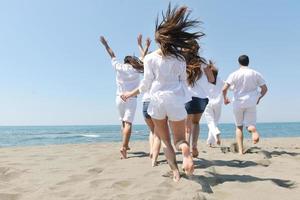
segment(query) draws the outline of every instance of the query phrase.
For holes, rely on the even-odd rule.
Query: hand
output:
[[[142,43],[142,34],[139,34],[137,38],[138,45],[140,45],[141,47]]]
[[[129,92],[125,92],[120,96],[123,101],[126,102],[128,98],[132,97],[131,96],[131,93]]]
[[[146,46],[149,47],[151,43],[151,39],[148,37],[146,40]]]
[[[105,38],[102,36],[100,36],[100,42],[105,46],[107,46],[107,42]]]
[[[224,98],[224,104],[226,105],[230,103],[230,100],[228,98]]]

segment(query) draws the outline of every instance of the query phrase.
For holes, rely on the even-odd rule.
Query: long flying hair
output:
[[[200,21],[190,19],[190,13],[185,6],[179,7],[175,6],[172,10],[170,3],[166,12],[166,13],[162,12],[162,19],[159,24],[159,19],[157,16],[155,31],[155,40],[160,46],[161,51],[164,56],[172,55],[178,58],[184,58],[181,51],[182,48],[191,50],[191,46],[188,43],[188,41],[202,37],[205,34],[201,32],[188,32],[189,29],[197,27],[200,23]]]
[[[143,73],[144,71],[144,65],[143,63],[138,57],[134,56],[126,56],[124,59],[124,63],[129,64],[136,70],[140,73]]]
[[[184,57],[186,61],[187,66],[186,70],[187,74],[187,81],[190,86],[194,87],[195,84],[197,80],[199,80],[202,75],[201,65],[206,65],[206,60],[202,57],[199,55],[199,51],[200,47],[197,41],[193,39],[189,41],[187,41],[190,46],[191,46],[191,50],[184,49],[182,50],[182,54]]]

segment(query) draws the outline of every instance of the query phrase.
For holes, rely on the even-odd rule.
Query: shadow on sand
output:
[[[273,182],[277,186],[285,188],[292,189],[296,187],[295,183],[293,181],[274,178],[259,178],[254,176],[248,175],[237,175],[223,174],[219,174],[212,172],[206,172],[205,176],[201,175],[195,175],[191,177],[186,177],[188,176],[183,175],[183,179],[184,178],[194,181],[202,186],[202,191],[206,193],[213,193],[213,191],[211,187],[214,186],[225,183],[226,182],[237,182],[246,183],[258,181],[269,181]]]

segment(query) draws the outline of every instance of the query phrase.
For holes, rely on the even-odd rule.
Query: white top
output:
[[[216,83],[217,84],[213,84],[209,83],[208,92],[209,104],[214,105],[218,104],[222,104],[223,102],[223,96],[222,92],[224,84],[224,81],[218,77],[217,76]]]
[[[265,80],[263,78],[261,74],[252,69],[248,67],[243,66],[231,74],[229,76],[225,83],[227,83],[232,86],[233,92],[233,101],[234,105],[235,105],[242,108],[255,106],[257,103],[258,98],[260,97],[260,93],[258,89],[261,86],[265,84]]]
[[[131,91],[139,86],[140,78],[140,73],[136,70],[129,64],[125,64],[120,62],[115,58],[112,58],[112,65],[116,71],[116,78],[117,90],[116,94],[119,95],[127,91]]]
[[[202,73],[202,74],[200,78],[196,81],[194,86],[193,87],[189,85],[188,88],[188,89],[190,93],[193,97],[204,98],[208,98],[208,90],[209,84],[208,79],[205,73],[201,67]]]
[[[143,92],[142,101],[143,102],[149,102],[151,99],[151,97],[148,91],[144,93]]]
[[[139,89],[140,92],[145,92],[149,91],[150,96],[152,101],[168,101],[168,103],[175,103],[173,104],[181,103],[183,104],[191,100],[191,96],[187,93],[186,74],[186,61],[172,56],[160,56],[157,52],[153,52],[145,56],[144,61],[144,78],[141,82]]]

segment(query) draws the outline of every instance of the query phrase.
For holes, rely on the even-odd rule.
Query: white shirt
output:
[[[243,66],[231,74],[229,76],[225,83],[227,83],[232,86],[233,92],[233,105],[237,106],[241,108],[245,108],[255,106],[260,95],[258,88],[259,87],[265,84],[265,80],[263,78],[261,74],[252,69],[248,67]]]
[[[144,78],[141,82],[139,89],[140,92],[145,92],[149,91],[150,96],[151,100],[158,101],[163,101],[167,99],[171,103],[181,103],[183,104],[191,100],[191,96],[187,93],[186,74],[186,61],[172,56],[160,56],[157,52],[153,52],[145,56],[144,61]]]
[[[205,73],[201,67],[202,73],[202,74],[200,78],[196,81],[194,86],[193,87],[189,85],[188,88],[189,91],[193,97],[204,98],[208,98],[208,90],[209,84],[208,79]]]
[[[223,102],[223,97],[222,90],[224,85],[224,81],[218,77],[217,76],[216,83],[217,84],[213,84],[209,83],[208,92],[209,104],[215,105],[218,104],[222,104]]]
[[[117,95],[121,95],[123,93],[127,91],[131,91],[139,86],[140,78],[140,73],[136,70],[129,64],[125,64],[120,62],[115,58],[112,58],[112,65],[116,71],[116,77],[117,91]]]

